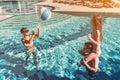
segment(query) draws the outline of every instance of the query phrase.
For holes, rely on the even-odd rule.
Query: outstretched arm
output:
[[[40,35],[40,24],[37,25],[38,32],[35,36],[35,37],[39,37]]]
[[[32,40],[36,37],[39,37],[40,35],[40,24],[38,24],[37,29],[38,29],[38,33],[36,35],[34,30],[33,32],[32,30],[31,39],[30,37],[29,42],[34,41]]]
[[[32,31],[31,38],[30,37],[29,42],[32,42],[35,36],[35,31]]]

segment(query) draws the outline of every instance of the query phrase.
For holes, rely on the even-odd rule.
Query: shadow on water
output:
[[[77,32],[73,34],[65,36],[66,35],[60,35],[61,38],[60,39],[56,37],[58,36],[51,36],[51,35],[49,36],[54,38],[51,38],[55,40],[49,41],[51,40],[46,40],[42,38],[40,38],[40,42],[46,42],[43,44],[35,43],[35,44],[38,48],[39,50],[43,49],[47,49],[60,45],[64,44],[66,42],[73,40],[75,40],[80,37],[87,35],[89,32],[90,34],[91,28],[89,26],[88,24],[86,27],[80,27],[80,30]]]
[[[14,67],[12,66],[5,64],[7,65],[0,65],[0,69],[4,69],[3,68],[8,70],[12,70],[10,71],[15,74],[16,78],[18,75],[24,75],[24,77],[26,77],[30,80],[71,80],[69,78],[65,77],[57,77],[56,75],[52,74],[48,75],[47,72],[41,70],[37,70],[35,69],[30,71],[25,69],[22,64],[23,62],[24,61],[16,58],[9,57],[8,55],[3,55],[5,54],[1,55],[0,56],[0,60],[4,59],[5,60],[9,63],[14,64],[18,64]],[[5,77],[9,77],[11,75],[6,75],[4,74]],[[18,61],[20,62],[22,63],[18,63]]]
[[[47,75],[47,73],[43,71],[38,71],[33,75],[28,78],[31,80],[89,80],[87,79],[88,77],[88,76],[86,72],[82,72],[82,71],[77,70],[74,72],[75,78],[74,79],[70,79],[66,77],[59,77],[55,75],[51,74],[53,75]],[[120,80],[120,77],[118,77],[120,73],[120,71],[119,71],[115,73],[114,73],[110,76],[109,76],[104,72],[99,72],[99,74],[97,74],[96,79],[97,80]]]
[[[87,80],[88,75],[87,74],[87,73],[80,70],[76,70],[73,75],[76,77],[73,79],[72,79],[65,77],[59,77],[54,74],[47,74],[50,73],[42,70],[39,70],[35,69],[30,71],[25,69],[22,64],[23,64],[24,61],[20,59],[12,57],[13,56],[4,55],[6,54],[1,54],[0,56],[0,60],[4,59],[5,60],[9,63],[14,64],[18,64],[14,67],[7,65],[0,65],[0,69],[6,68],[4,69],[12,70],[10,71],[16,75],[14,76],[21,75],[25,75],[23,76],[29,78],[29,80]],[[114,72],[110,75],[109,75],[104,72],[99,72],[96,77],[96,80],[120,80],[120,75],[119,77],[120,71],[120,70],[119,68],[117,72]],[[107,62],[110,61],[111,63],[112,65],[112,63],[115,64],[115,60],[113,63],[113,60],[109,59],[108,58]],[[114,53],[114,51],[111,52]]]
[[[8,62],[6,64],[2,65],[0,65],[0,68],[5,68],[12,71],[12,72],[16,74],[17,73],[18,74],[22,74],[20,73],[25,71],[25,70],[22,65],[22,62],[25,62],[22,60],[17,58],[13,58],[8,55],[2,54],[4,55],[0,55],[0,60],[5,60],[5,62]],[[15,64],[18,64],[16,66],[12,66]]]
[[[51,73],[52,74],[47,74],[50,72],[42,71],[44,70],[39,70],[35,69],[30,71],[31,70],[26,70],[23,66],[23,62],[25,61],[17,58],[14,58],[14,57],[3,54],[0,55],[0,60],[4,60],[3,59],[7,62],[6,64],[1,65],[3,64],[0,64],[0,69],[4,69],[2,68],[9,70],[11,70],[11,73],[14,73],[16,77],[19,75],[24,75],[24,77],[26,77],[30,80],[72,80],[68,78],[64,76],[65,77],[59,77],[54,74]],[[79,73],[79,75],[83,75],[84,74],[85,76],[85,73],[81,71],[79,72],[80,71],[76,71],[75,74],[76,76],[77,74],[76,78],[73,80],[83,80],[79,78],[82,78],[77,75]],[[7,65],[7,64],[8,63],[13,64],[16,64],[16,66]],[[9,77],[11,75],[6,75],[4,74],[5,77]]]
[[[120,70],[117,72],[111,74],[113,75],[110,76],[108,75],[104,72],[99,72],[98,76],[97,74],[97,79],[95,80],[120,80],[120,75],[119,77],[120,71]]]

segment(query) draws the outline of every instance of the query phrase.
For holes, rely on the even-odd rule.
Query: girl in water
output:
[[[97,72],[99,70],[98,66],[99,62],[99,57],[101,53],[101,49],[100,48],[102,40],[102,17],[99,15],[97,14],[93,16],[91,20],[92,26],[92,33],[88,34],[87,36],[90,41],[91,41],[93,45],[93,49],[91,53],[84,57],[86,58],[82,59],[82,63],[86,66],[87,69],[93,71],[93,72]],[[89,63],[87,62],[91,62],[91,66]]]

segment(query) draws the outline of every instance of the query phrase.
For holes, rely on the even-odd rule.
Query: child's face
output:
[[[27,28],[26,30],[25,28],[22,32],[23,35],[26,35],[28,32]]]

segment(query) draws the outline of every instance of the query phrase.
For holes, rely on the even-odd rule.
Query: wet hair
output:
[[[21,28],[20,32],[22,33],[25,32],[23,31],[28,32],[27,28]]]
[[[98,14],[96,14],[92,16],[92,22],[94,30],[95,30],[99,29],[100,33],[100,38],[102,42],[102,16]],[[97,24],[99,21],[99,25]]]
[[[92,52],[93,48],[93,44],[90,42],[86,42],[85,45],[87,48],[88,50],[89,48]]]

